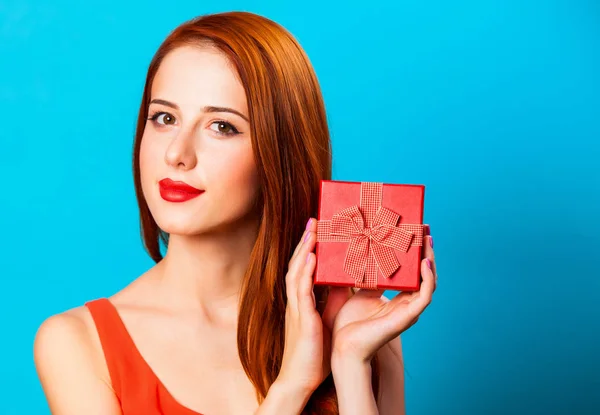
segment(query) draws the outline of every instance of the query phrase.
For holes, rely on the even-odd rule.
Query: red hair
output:
[[[171,32],[158,49],[149,66],[135,133],[133,164],[135,186],[140,215],[142,236],[146,250],[156,262],[161,261],[160,240],[168,246],[168,235],[158,228],[143,197],[140,180],[139,151],[148,113],[152,83],[161,62],[168,53],[178,47],[187,45],[210,46],[218,49],[228,57],[243,84],[248,104],[252,145],[260,181],[261,224],[242,286],[237,339],[240,359],[247,375],[256,389],[258,401],[262,402],[280,370],[284,347],[284,320],[286,304],[285,276],[289,260],[309,217],[317,217],[320,180],[331,178],[331,145],[324,103],[318,81],[308,57],[293,36],[280,25],[262,16],[247,12],[227,12],[200,16],[184,23]],[[331,374],[313,394],[303,413],[330,415],[339,413],[333,380]],[[315,295],[322,314],[328,291],[327,287],[315,285]],[[373,378],[375,397],[378,392],[377,360],[373,359]]]

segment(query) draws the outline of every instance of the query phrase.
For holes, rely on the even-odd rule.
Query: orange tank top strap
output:
[[[144,361],[140,357],[136,347],[123,321],[114,305],[106,298],[101,298],[85,303],[91,314],[97,330],[110,376],[113,389],[121,402],[125,391],[132,382],[137,383],[150,375]]]

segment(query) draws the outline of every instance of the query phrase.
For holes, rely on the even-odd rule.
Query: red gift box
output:
[[[424,229],[423,220],[424,193],[425,187],[421,185],[375,183],[371,182],[354,182],[322,180],[320,190],[316,252],[317,263],[314,275],[314,285],[350,286],[371,289],[387,289],[399,291],[413,291],[419,288],[421,279],[420,270]]]

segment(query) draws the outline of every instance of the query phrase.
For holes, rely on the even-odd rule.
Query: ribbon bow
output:
[[[344,271],[355,279],[355,287],[377,288],[377,268],[383,273],[384,278],[388,278],[396,272],[400,266],[394,250],[407,252],[411,245],[422,245],[423,225],[417,224],[403,224],[397,225],[400,215],[380,205],[383,183],[374,183],[362,182],[361,187],[361,198],[360,205],[351,206],[334,214],[331,221],[319,221],[317,236],[317,242],[350,242],[344,262]]]

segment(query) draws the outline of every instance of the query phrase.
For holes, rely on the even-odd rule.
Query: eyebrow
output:
[[[205,112],[213,113],[216,112],[226,112],[238,115],[246,121],[249,122],[249,119],[245,115],[238,111],[232,108],[227,107],[213,106],[206,106],[201,109]],[[154,103],[163,105],[179,110],[178,105],[169,101],[162,99],[153,99],[150,103]]]

